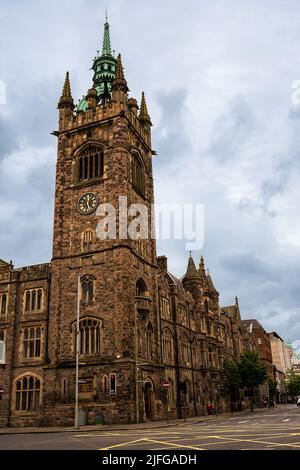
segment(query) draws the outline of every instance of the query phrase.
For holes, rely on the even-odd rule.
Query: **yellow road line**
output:
[[[272,446],[276,446],[281,447],[279,446],[295,447],[299,448],[300,446],[300,445],[294,445],[290,443],[289,444],[283,443],[274,443],[265,441],[246,439],[235,439],[231,438],[236,442],[249,442],[261,444],[271,444]],[[217,439],[224,440],[228,440],[224,437],[218,436],[211,436],[213,439],[213,437]]]
[[[161,444],[178,448],[183,448],[197,450],[206,450],[198,447],[181,445],[167,442],[159,441],[146,438],[145,440],[152,443]]]
[[[142,438],[137,440],[124,442],[122,443],[107,447],[98,449],[99,450],[109,450],[115,448],[121,447],[132,444],[142,443],[142,442],[146,440]]]

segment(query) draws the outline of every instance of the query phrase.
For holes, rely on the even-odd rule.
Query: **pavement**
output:
[[[219,414],[220,415],[205,416],[186,418],[186,420],[182,419],[170,420],[169,423],[166,421],[149,421],[138,424],[128,424],[120,425],[122,424],[104,425],[93,425],[81,426],[77,428],[71,427],[34,427],[0,428],[0,436],[4,434],[29,434],[52,433],[64,433],[69,432],[73,433],[78,431],[83,432],[104,431],[135,430],[152,429],[176,426],[182,426],[194,423],[211,422],[219,419],[223,419],[228,417],[251,414],[266,411],[266,409],[259,408],[252,412],[249,410],[244,410],[239,412]]]
[[[276,408],[260,409],[254,411],[222,415],[214,417],[188,418],[185,423],[181,420],[172,421],[169,425],[165,422],[157,423],[144,423],[140,425],[110,426],[85,427],[79,430],[63,429],[48,429],[40,431],[28,429],[8,430],[1,430],[0,437],[0,450],[100,450],[105,452],[136,450],[156,451],[179,450],[195,450],[199,451],[212,450],[300,450],[300,408],[295,405],[284,405]]]

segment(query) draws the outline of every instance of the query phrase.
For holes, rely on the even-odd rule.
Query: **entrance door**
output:
[[[150,420],[153,419],[153,388],[151,383],[150,382],[146,382],[145,385],[144,396],[145,408],[145,412],[146,418]]]

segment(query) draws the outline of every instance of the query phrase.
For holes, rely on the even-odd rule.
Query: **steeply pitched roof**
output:
[[[9,266],[9,263],[5,262],[4,260],[0,259],[0,267],[3,266]]]
[[[207,281],[209,294],[210,293],[219,295],[219,293],[216,289],[214,285],[211,277],[209,273],[207,276]]]

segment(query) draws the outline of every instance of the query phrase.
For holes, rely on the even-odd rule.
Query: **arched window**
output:
[[[101,320],[98,320],[90,318],[87,318],[80,321],[79,328],[79,349],[80,355],[89,355],[100,354],[101,327]],[[75,333],[75,342],[76,340],[76,331]]]
[[[35,358],[39,358],[41,355],[41,341],[42,331],[40,327],[33,327],[31,328],[27,328],[24,330],[23,337],[23,346],[24,358],[26,359]]]
[[[181,338],[181,355],[183,364],[190,364],[190,348],[189,341],[187,335],[184,334]]]
[[[83,150],[80,154],[78,158],[78,182],[81,182],[96,178],[103,177],[104,171],[104,157],[103,150],[98,147],[94,145],[91,145]]]
[[[0,364],[4,365],[6,363],[5,356],[6,356],[5,351],[5,331],[0,331]]]
[[[62,381],[62,397],[65,398],[68,394],[68,383],[66,378],[63,378]]]
[[[82,293],[82,305],[90,305],[93,303],[94,291],[94,280],[89,276],[87,276],[82,279],[81,283]]]
[[[43,296],[44,294],[43,289],[30,289],[25,292],[25,312],[38,311],[42,311],[43,309]]]
[[[37,299],[37,310],[39,310],[39,312],[42,308],[42,290],[40,289],[38,290]]]
[[[150,359],[152,359],[153,355],[153,327],[151,323],[149,321],[146,331],[146,349],[147,357]]]
[[[141,279],[139,279],[136,284],[136,296],[139,297],[145,297],[147,293],[147,288],[143,280]]]
[[[5,316],[6,315],[7,305],[7,295],[5,292],[4,294],[0,294],[0,312],[1,316]]]
[[[91,229],[87,229],[83,234],[82,239],[82,251],[86,253],[91,252],[93,248],[93,233]]]
[[[41,383],[40,379],[34,376],[26,376],[16,381],[16,411],[38,411],[40,407],[41,389]]]
[[[102,383],[102,387],[103,393],[109,394],[108,380],[109,382],[108,377],[106,374],[104,377],[103,375]]]
[[[132,184],[136,192],[140,194],[141,196],[145,196],[145,173],[143,165],[140,160],[138,156],[133,154],[132,157],[131,164]]]
[[[173,362],[174,356],[173,337],[171,332],[168,328],[163,331],[162,340],[162,349],[163,361],[172,362]]]

